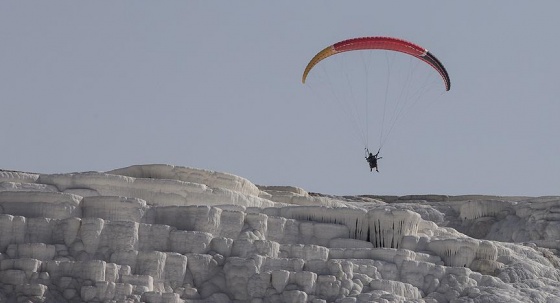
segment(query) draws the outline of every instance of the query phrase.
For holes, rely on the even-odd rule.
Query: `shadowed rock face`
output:
[[[110,171],[47,175],[0,170],[0,302],[110,302],[336,302],[449,302],[453,301],[486,302],[553,302],[560,299],[560,263],[556,255],[560,233],[560,197],[511,197],[465,196],[453,197],[438,195],[337,197],[307,192],[302,188],[286,186],[257,186],[243,178],[228,174],[168,165],[138,165]]]

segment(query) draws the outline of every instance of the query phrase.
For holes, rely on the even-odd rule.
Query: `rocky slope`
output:
[[[309,193],[300,188],[285,186],[258,186],[243,178],[229,174],[169,165],[139,165],[110,171],[61,174],[39,174],[0,170],[0,302],[297,302],[560,302],[560,262],[556,255],[560,237],[560,197],[510,197],[425,195],[400,197],[386,196],[337,197]]]

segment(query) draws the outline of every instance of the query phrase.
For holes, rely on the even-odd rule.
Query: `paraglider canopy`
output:
[[[334,44],[327,47],[315,55],[308,64],[305,69],[302,78],[302,82],[305,83],[307,76],[314,66],[322,60],[333,55],[343,52],[358,50],[372,50],[376,49],[394,51],[408,54],[421,60],[427,63],[435,69],[441,76],[445,85],[446,91],[450,91],[450,81],[448,73],[442,63],[426,49],[407,41],[401,39],[389,37],[362,37],[345,40]]]

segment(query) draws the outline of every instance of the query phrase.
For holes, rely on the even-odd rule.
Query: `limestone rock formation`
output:
[[[557,256],[560,240],[560,197],[506,197],[422,195],[399,197],[377,196],[338,197],[309,193],[299,187],[281,186],[258,186],[243,178],[229,174],[169,165],[138,165],[105,172],[89,172],[48,175],[0,170],[0,302],[146,302],[150,303],[223,302],[560,302],[560,260]]]

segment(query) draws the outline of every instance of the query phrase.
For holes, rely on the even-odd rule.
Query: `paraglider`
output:
[[[376,162],[380,159],[382,159],[382,157],[379,157],[379,155],[380,149],[374,156],[366,147],[366,160],[368,163],[370,167],[370,171],[373,171],[374,167],[376,170],[376,172],[379,172],[378,167],[378,163]]]
[[[373,37],[361,37],[344,40],[331,45],[318,52],[309,62],[305,68],[302,77],[302,83],[306,83],[307,78],[317,65],[327,58],[340,53],[357,51],[380,50],[392,53],[403,53],[412,56],[429,65],[428,70],[435,70],[442,80],[446,91],[450,91],[451,83],[448,72],[440,61],[430,52],[426,49],[414,43],[401,39],[391,37],[379,36]],[[403,91],[397,93],[399,99],[394,103],[398,103],[390,114],[394,114],[390,122],[386,122],[385,112],[387,112],[388,94],[386,91],[384,98],[377,98],[385,100],[383,106],[374,106],[371,108],[376,108],[376,112],[382,112],[380,128],[380,141],[378,153],[374,154],[370,153],[368,149],[368,144],[369,112],[367,103],[370,102],[371,97],[365,92],[365,109],[361,110],[357,110],[355,105],[351,106],[348,111],[355,115],[365,115],[365,127],[361,126],[360,133],[366,152],[366,159],[372,172],[374,168],[378,172],[377,160],[381,159],[379,153],[388,136],[396,122],[402,115],[409,100],[413,103],[420,99],[414,94],[422,94],[423,89],[415,90],[411,93],[403,93],[404,89],[408,89],[408,82],[401,86]],[[326,90],[333,90],[337,85],[342,87],[347,84],[353,84],[351,80],[344,78],[339,82],[333,82],[331,78],[336,75],[332,73],[326,75],[328,86]],[[365,73],[365,81],[355,81],[358,82],[365,82],[366,87],[362,89],[366,91],[370,89],[369,73]],[[333,92],[333,99],[342,103],[347,103],[346,99]],[[356,94],[356,90],[352,88],[348,95],[348,99],[353,99]],[[380,73],[384,72],[384,68],[376,68],[375,72]],[[390,123],[388,131],[384,130],[385,123]],[[390,75],[386,75],[387,89]],[[361,58],[366,64],[371,58],[365,59]],[[360,121],[350,121],[357,125]],[[407,82],[412,77],[408,74]],[[384,89],[377,89],[377,93]],[[357,120],[355,116],[352,120]],[[387,68],[390,70],[391,66]],[[389,59],[387,59],[389,65]]]

